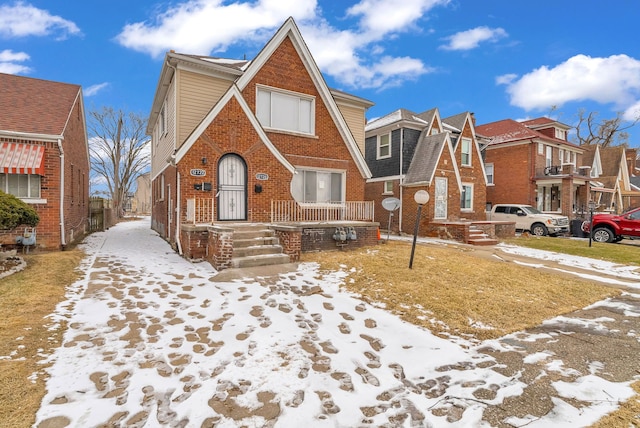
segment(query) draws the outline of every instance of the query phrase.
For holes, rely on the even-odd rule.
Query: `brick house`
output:
[[[56,82],[0,73],[0,168],[0,190],[14,195],[35,208],[39,215],[40,222],[36,229],[36,246],[45,249],[63,249],[69,244],[76,242],[86,234],[88,226],[89,198],[89,176],[90,170],[88,146],[82,90],[79,85]],[[24,233],[23,227],[12,231],[5,231],[0,234],[2,244],[15,244],[15,237]]]
[[[468,112],[441,119],[439,109],[435,108],[418,114],[405,109],[400,109],[366,124],[365,157],[373,176],[366,184],[366,199],[376,201],[376,220],[387,228],[389,212],[382,209],[382,200],[391,197],[398,198],[402,203],[392,218],[390,229],[394,232],[413,233],[417,211],[414,195],[419,190],[426,190],[430,195],[430,200],[422,209],[420,232],[427,233],[431,229],[426,225],[459,222],[485,221],[486,188],[487,182],[479,144],[475,131],[473,114]]]
[[[200,224],[279,222],[301,220],[298,216],[301,211],[332,212],[334,208],[342,213],[364,202],[364,184],[370,173],[359,147],[364,145],[365,112],[373,103],[361,98],[328,88],[293,19],[289,18],[252,61],[224,59],[167,52],[153,102],[147,132],[152,138],[152,228],[182,251],[185,228]]]
[[[617,213],[621,213],[637,206],[640,202],[640,191],[634,188],[632,181],[634,164],[628,158],[635,160],[635,149],[628,150],[624,146],[602,147],[598,145],[581,146],[585,151],[583,157],[584,163],[591,166],[590,172],[591,182],[591,198],[596,204],[596,210]]]
[[[589,166],[583,162],[583,148],[568,141],[567,136],[570,126],[545,117],[519,122],[511,119],[507,119],[477,126],[476,133],[489,140],[484,150],[484,157],[489,182],[486,195],[488,209],[492,204],[503,203],[529,204],[545,212],[560,213],[572,218],[584,213],[587,209],[589,199],[590,181]]]

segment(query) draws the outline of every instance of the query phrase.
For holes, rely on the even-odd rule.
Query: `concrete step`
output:
[[[282,245],[256,245],[254,246],[250,246],[234,247],[233,253],[233,257],[246,257],[262,255],[271,254],[281,254],[283,250]]]
[[[282,254],[269,254],[259,255],[244,257],[236,257],[232,258],[230,267],[235,268],[239,268],[259,266],[275,265],[280,264],[285,264],[290,262],[289,256],[281,253]]]
[[[259,237],[268,237],[275,236],[275,232],[270,229],[266,228],[247,229],[243,228],[241,229],[234,229],[234,239],[249,239]]]
[[[234,232],[234,238],[233,242],[234,250],[236,249],[264,245],[270,246],[279,244],[279,239],[275,236],[259,236],[250,238],[238,239]]]
[[[473,229],[473,228],[469,230],[469,237],[466,243],[473,245],[496,245],[499,241],[490,237],[480,229]]]

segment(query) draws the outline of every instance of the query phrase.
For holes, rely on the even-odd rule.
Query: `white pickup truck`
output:
[[[529,205],[521,204],[496,204],[488,214],[488,220],[495,221],[504,221],[515,222],[517,230],[527,231],[534,235],[538,236],[555,235],[569,232],[569,221],[568,217],[560,215],[544,213]]]

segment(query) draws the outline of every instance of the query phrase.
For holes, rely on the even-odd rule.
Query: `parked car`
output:
[[[583,222],[582,229],[585,233],[589,233],[593,228],[592,239],[597,242],[620,242],[623,238],[636,239],[640,239],[640,207],[638,207],[619,215],[602,213],[594,215],[591,223],[588,221]]]
[[[497,204],[492,207],[487,219],[494,221],[507,221],[516,223],[516,230],[528,231],[532,234],[538,236],[555,235],[569,232],[569,220],[567,216],[543,213],[539,210],[529,205],[521,204]]]

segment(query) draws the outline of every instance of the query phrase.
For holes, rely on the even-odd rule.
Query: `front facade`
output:
[[[508,119],[477,126],[476,133],[488,139],[488,143],[484,150],[485,162],[490,179],[487,189],[487,206],[500,203],[521,204],[531,205],[544,212],[563,214],[571,218],[584,214],[588,208],[590,185],[589,167],[583,164],[583,148],[568,141],[567,136],[570,127],[547,117],[536,119],[520,122]]]
[[[180,247],[180,232],[183,225],[220,222],[274,222],[293,221],[301,209],[325,211],[338,207],[342,210],[350,203],[358,204],[364,201],[364,184],[370,173],[358,147],[364,143],[364,115],[371,102],[327,87],[293,20],[289,18],[253,61],[235,60],[167,53],[154,101],[147,131],[152,137],[152,228],[169,241]]]
[[[591,199],[595,204],[595,211],[619,214],[630,209],[635,208],[640,204],[640,191],[634,188],[632,181],[634,164],[629,161],[627,150],[624,146],[602,147],[598,145],[583,146],[585,151],[584,156],[584,163],[590,165],[591,189]],[[635,150],[631,149],[631,158],[636,159]]]
[[[0,73],[0,181],[0,190],[14,195],[35,208],[39,215],[40,222],[36,229],[36,246],[45,249],[62,249],[82,238],[88,230],[89,194],[89,176],[90,170],[84,106],[81,87],[76,85],[30,78]],[[1,243],[6,245],[15,244],[16,237],[24,233],[23,227],[12,231],[3,231],[0,235]]]
[[[467,112],[441,119],[437,108],[418,114],[402,108],[366,125],[365,157],[373,176],[367,183],[366,198],[376,201],[376,219],[383,227],[395,232],[412,233],[418,209],[413,197],[418,190],[426,190],[431,197],[422,210],[422,222],[469,222],[486,220],[485,209],[487,180],[478,140],[475,132],[473,115]],[[388,198],[396,198],[402,203],[392,217],[383,207],[383,201]]]

